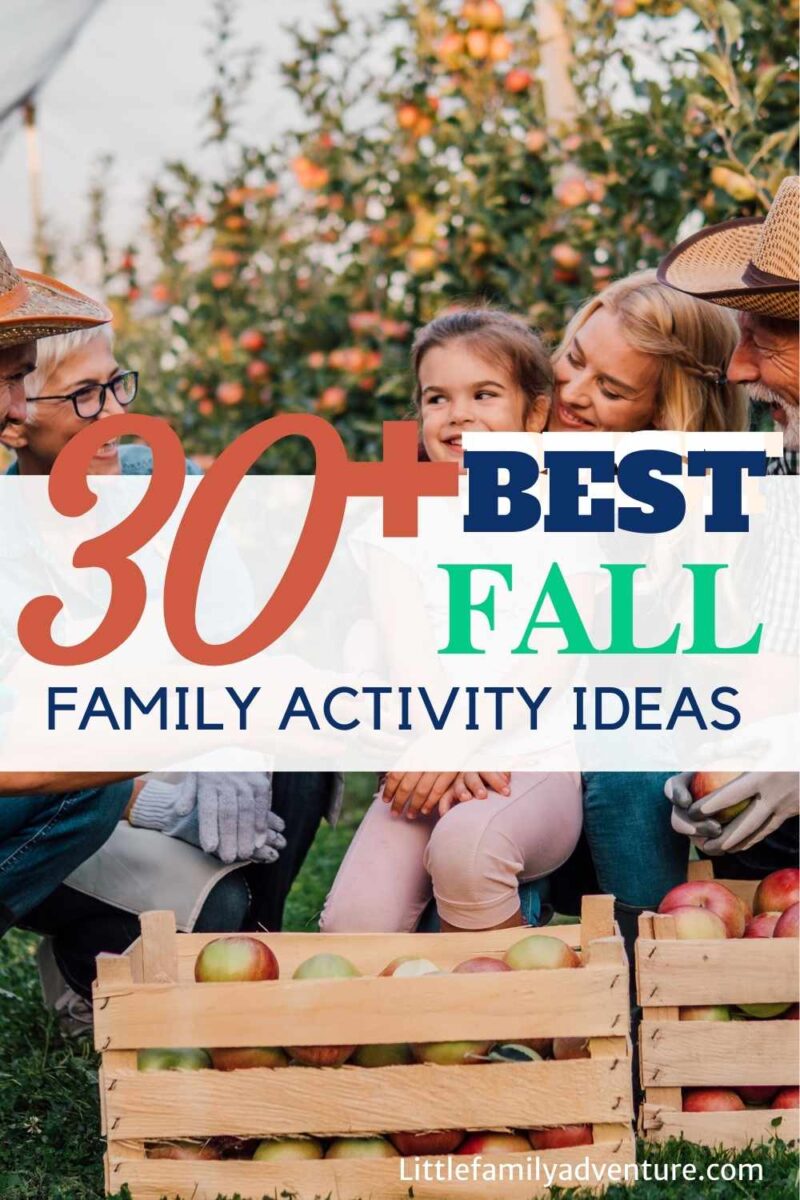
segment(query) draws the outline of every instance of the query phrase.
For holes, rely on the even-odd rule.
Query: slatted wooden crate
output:
[[[147,1140],[311,1134],[318,1137],[438,1129],[505,1129],[591,1123],[594,1145],[539,1153],[545,1163],[629,1164],[634,1161],[627,959],[614,923],[611,897],[586,897],[580,925],[540,930],[582,949],[582,968],[547,971],[445,975],[416,978],[376,977],[388,961],[402,954],[425,955],[445,970],[476,954],[501,954],[527,931],[516,929],[477,934],[379,935],[264,934],[279,959],[282,979],[272,982],[194,983],[194,959],[211,935],[176,935],[171,913],[144,914],[141,936],[126,955],[100,958],[94,1001],[96,1047],[102,1054],[100,1081],[103,1129],[107,1139],[106,1186],[112,1193],[127,1183],[135,1200],[158,1200],[164,1195],[204,1200],[238,1192],[246,1200],[285,1194],[304,1200],[333,1195],[341,1200],[407,1200],[410,1183],[401,1179],[400,1160],[327,1160],[282,1164],[248,1161],[165,1161],[146,1158]],[[560,1062],[338,1068],[137,1073],[136,1050],[152,1047],[233,1047],[265,1045],[370,1044],[464,1040],[506,1040],[556,1036],[589,1038],[591,1058]],[[297,964],[322,950],[346,955],[365,976],[342,980],[292,981]],[[542,1183],[527,1181],[528,1155],[518,1155],[525,1181],[497,1184],[496,1200],[526,1200],[545,1191]],[[415,1200],[452,1196],[453,1184],[420,1182],[412,1185]],[[492,1200],[493,1188],[483,1181],[457,1184],[460,1200]]]
[[[800,1082],[799,1022],[781,1019],[722,1022],[680,1021],[680,1007],[798,1001],[800,990],[797,939],[736,939],[720,941],[676,941],[673,918],[646,913],[640,920],[636,952],[637,995],[644,1012],[639,1033],[641,1083],[645,1094],[639,1117],[640,1132],[652,1142],[678,1137],[700,1144],[736,1149],[777,1136],[795,1143],[800,1136],[798,1110],[749,1109],[731,1112],[689,1113],[682,1111],[682,1087],[792,1086]],[[720,880],[751,905],[757,883],[739,880]],[[713,866],[708,860],[690,864],[689,880],[713,878]]]

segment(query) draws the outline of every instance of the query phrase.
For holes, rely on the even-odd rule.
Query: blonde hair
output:
[[[70,355],[83,348],[99,336],[106,342],[109,347],[113,345],[113,333],[110,323],[98,326],[43,338],[37,341],[37,362],[35,370],[26,376],[24,382],[25,395],[27,399],[26,424],[32,424],[36,419],[36,399],[42,392],[48,378]]]
[[[569,323],[552,361],[557,362],[578,332],[595,312],[604,308],[620,318],[624,338],[633,348],[658,360],[654,427],[659,429],[702,432],[747,430],[748,426],[748,404],[744,391],[727,380],[726,369],[738,339],[736,316],[729,310],[677,291],[658,282],[654,269],[632,274],[615,282],[582,306]]]

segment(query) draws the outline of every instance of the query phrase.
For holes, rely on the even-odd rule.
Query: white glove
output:
[[[263,853],[264,848],[278,850],[285,846],[285,841],[280,835],[284,822],[271,812],[271,776],[265,772],[245,773],[198,772],[191,777],[195,786],[184,789],[176,808],[177,815],[189,815],[196,803],[200,845],[208,853],[214,854],[224,862],[259,860],[272,861],[275,856]]]
[[[705,853],[715,855],[747,850],[759,842],[800,811],[800,795],[798,775],[791,772],[752,772],[743,774],[700,800],[693,801],[686,785],[687,775],[677,776],[667,782],[665,793],[672,783],[670,799],[673,803],[673,828],[692,837]],[[724,826],[714,816],[724,810],[745,800],[750,800],[748,807]],[[690,804],[684,804],[688,794]]]

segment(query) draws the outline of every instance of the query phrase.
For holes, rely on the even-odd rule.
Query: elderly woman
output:
[[[341,788],[340,776],[317,773],[248,774],[194,773],[186,775],[146,775],[136,780],[125,814],[104,846],[25,916],[25,926],[47,935],[39,954],[45,996],[75,1029],[85,1023],[96,954],[122,951],[138,935],[138,912],[155,907],[174,909],[180,929],[201,931],[280,927],[285,899],[324,814],[335,815]],[[17,454],[8,474],[48,475],[61,449],[87,424],[124,411],[137,398],[138,373],[119,365],[108,326],[51,337],[41,342],[37,367],[25,380],[27,412],[25,421],[8,423],[1,440]],[[91,464],[92,474],[150,474],[152,463],[150,448],[110,439],[100,447]],[[226,571],[244,571],[235,556],[229,552]],[[186,461],[187,475],[200,475],[198,468]],[[241,593],[248,591],[248,581],[243,575]]]

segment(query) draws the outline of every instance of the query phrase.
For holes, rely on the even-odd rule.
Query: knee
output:
[[[243,871],[237,870],[228,874],[213,887],[202,907],[194,927],[195,932],[232,932],[240,930],[244,927],[250,908],[250,893]]]
[[[387,933],[385,914],[376,907],[364,903],[364,897],[355,895],[349,888],[334,886],[327,898],[319,920],[320,933]]]
[[[487,884],[500,883],[517,889],[517,875],[523,866],[501,833],[482,808],[483,801],[473,801],[456,806],[438,822],[433,831],[426,850],[425,865],[431,878],[436,896],[466,902],[473,901],[487,890]]]

